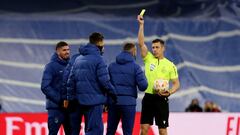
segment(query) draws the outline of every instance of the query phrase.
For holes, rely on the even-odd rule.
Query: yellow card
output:
[[[142,9],[141,13],[138,15],[143,16],[146,10],[144,9]]]

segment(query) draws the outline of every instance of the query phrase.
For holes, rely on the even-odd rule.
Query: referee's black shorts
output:
[[[156,94],[151,94],[145,93],[144,97],[142,101],[142,105],[141,120],[141,124],[148,124],[153,125],[153,120],[155,117],[155,123],[158,127],[159,128],[164,128],[168,127],[169,110],[168,99],[167,97],[162,97]]]

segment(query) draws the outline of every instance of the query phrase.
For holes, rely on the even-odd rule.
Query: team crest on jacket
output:
[[[55,117],[54,122],[57,124],[59,121],[58,117]]]
[[[153,71],[155,69],[155,65],[154,64],[150,64],[150,71]]]

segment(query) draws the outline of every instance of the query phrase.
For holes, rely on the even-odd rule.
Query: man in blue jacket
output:
[[[69,61],[64,71],[63,76],[63,86],[65,89],[64,94],[68,95],[67,94],[67,86],[68,88],[67,84],[68,78],[69,78],[72,67],[77,57],[80,56],[80,51],[81,47],[80,45],[79,52],[79,53],[74,54]],[[70,105],[72,106],[69,106],[69,100],[64,100],[64,108],[72,110],[73,109],[77,109],[76,106],[76,98],[74,98],[71,100],[71,104]]]
[[[42,80],[41,87],[42,92],[45,94],[47,100],[46,101],[46,108],[48,111],[48,123],[49,135],[57,135],[59,129],[62,124],[63,124],[65,133],[66,135],[70,135],[72,131],[71,126],[69,120],[69,112],[65,109],[63,107],[63,102],[66,98],[66,90],[65,92],[62,86],[63,72],[68,63],[70,52],[69,45],[65,42],[62,41],[56,44],[56,52],[52,55],[51,60],[45,67],[43,74]]]
[[[70,135],[79,135],[81,127],[81,119],[83,114],[81,113],[80,112],[81,108],[78,107],[78,102],[75,96],[70,100],[70,102],[69,104],[69,100],[64,100],[64,108],[66,108],[68,110],[69,114],[69,121],[71,122],[72,126],[72,134]],[[63,86],[65,90],[63,91],[65,92],[64,95],[67,95],[67,82],[73,65],[77,57],[80,56],[80,51],[81,47],[80,45],[79,52],[79,53],[74,54],[70,59],[68,64],[65,69],[63,75]],[[86,117],[85,118],[86,120]],[[85,122],[86,124],[86,121]],[[86,129],[86,126],[85,127]]]
[[[138,92],[137,91],[137,86],[140,91],[144,91],[147,88],[148,84],[145,76],[140,66],[135,63],[136,51],[136,49],[135,44],[131,43],[126,43],[123,48],[123,50],[116,58],[116,62],[111,63],[109,67],[109,70],[111,81],[115,88],[117,95],[118,102],[114,106],[114,104],[109,106],[108,117],[107,131],[107,135],[115,135],[116,130],[120,119],[122,120],[123,134],[126,135],[132,135],[133,127],[134,126],[136,101],[137,96]]]
[[[106,94],[110,95],[112,99],[116,102],[115,90],[110,81],[110,78],[108,73],[107,66],[104,61],[101,55],[103,51],[104,42],[103,40],[104,38],[102,34],[94,32],[89,37],[89,43],[80,49],[80,53],[81,55],[77,57],[71,71],[68,82],[67,97],[71,102],[75,97],[78,101],[81,115],[83,114],[87,116],[85,120],[87,121],[86,135],[103,135],[103,125],[102,118],[103,104],[105,104],[107,100]]]

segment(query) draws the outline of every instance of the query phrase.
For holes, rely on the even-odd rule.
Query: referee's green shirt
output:
[[[144,59],[145,69],[145,74],[148,82],[148,86],[146,91],[145,92],[150,94],[154,94],[153,88],[154,82],[155,80],[160,79],[170,80],[178,78],[178,74],[176,66],[170,61],[166,58],[161,59],[155,58],[151,52],[148,52]]]

